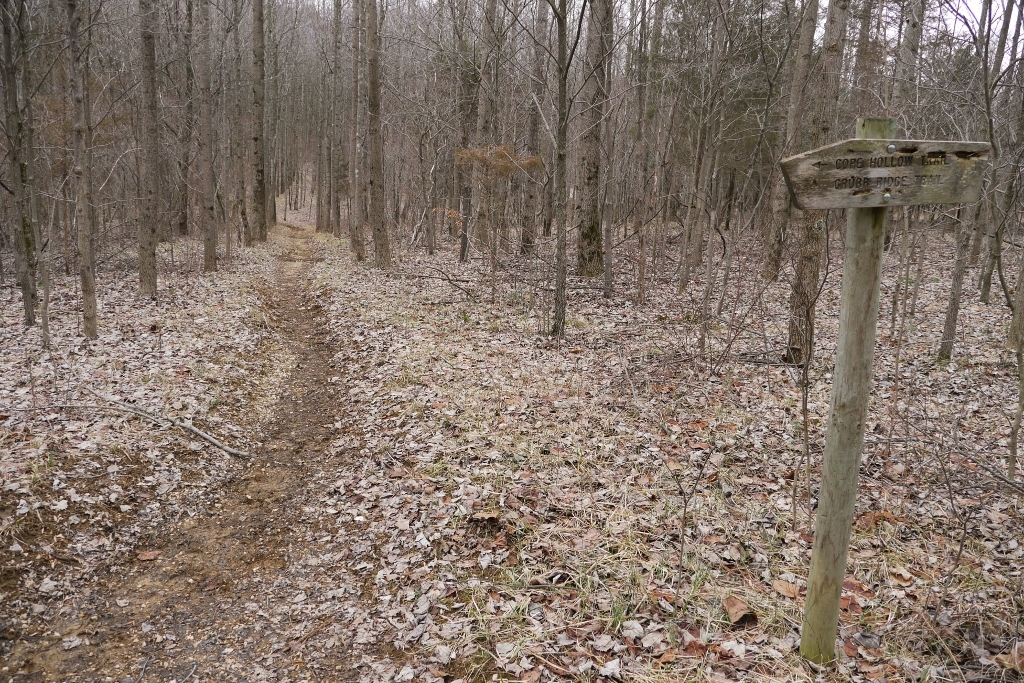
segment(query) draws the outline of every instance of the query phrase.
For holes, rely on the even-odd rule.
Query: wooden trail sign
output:
[[[782,171],[793,202],[799,209],[863,208],[928,204],[973,203],[980,198],[981,182],[989,166],[990,145],[986,142],[957,142],[873,139],[851,139],[792,156],[781,162]]]
[[[823,465],[801,642],[801,654],[807,659],[822,664],[834,659],[842,586],[846,576],[847,556],[855,507],[871,380],[886,224],[890,206],[974,202],[980,197],[983,175],[988,166],[988,143],[895,140],[894,119],[857,119],[857,138],[785,159],[782,170],[796,206],[803,209],[848,208],[839,321],[839,336],[823,460]]]

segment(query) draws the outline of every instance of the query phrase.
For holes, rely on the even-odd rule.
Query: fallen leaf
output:
[[[772,582],[773,588],[780,594],[786,597],[793,598],[799,597],[799,587],[791,582],[778,579]]]
[[[524,683],[536,683],[540,678],[543,671],[539,668],[535,668],[531,670],[522,674],[521,679]]]
[[[640,622],[633,620],[629,620],[622,623],[621,634],[625,637],[636,639],[642,638],[644,634],[644,629]]]
[[[663,642],[663,637],[662,633],[658,631],[655,631],[644,636],[641,640],[641,644],[644,648],[649,649],[655,648]]]
[[[744,657],[746,653],[746,645],[736,640],[730,640],[721,643],[718,650],[728,657],[732,657],[740,659]]]
[[[1006,654],[1001,654],[994,657],[994,660],[1000,667],[1014,671],[1024,673],[1024,641],[1017,643],[1013,650]]]
[[[736,626],[756,624],[757,618],[744,601],[730,594],[723,602],[723,606],[729,617],[731,624]]]
[[[874,595],[873,591],[864,584],[854,579],[846,579],[843,584],[843,590],[851,592],[862,597],[873,597]]]
[[[884,520],[889,522],[895,524],[896,520],[895,516],[890,512],[886,510],[880,511],[868,511],[860,515],[856,523],[856,527],[864,531],[869,531],[875,528],[880,522]]]
[[[841,609],[849,612],[852,614],[859,614],[863,612],[863,609],[853,596],[843,596],[840,601],[840,605]]]
[[[150,551],[139,551],[137,554],[137,559],[140,561],[152,561],[157,559],[162,555],[162,551],[158,550],[154,550]]]
[[[890,575],[897,584],[904,587],[908,587],[914,584],[914,578],[904,566],[898,566],[897,567],[890,569]]]
[[[861,632],[856,634],[852,638],[852,640],[861,646],[867,649],[878,649],[881,645],[881,638],[875,634]]]
[[[506,642],[500,642],[495,645],[495,651],[498,656],[502,658],[506,658],[514,652],[516,648],[515,644]]]
[[[602,676],[617,677],[621,676],[621,664],[620,659],[617,658],[610,661],[598,669],[598,673]]]

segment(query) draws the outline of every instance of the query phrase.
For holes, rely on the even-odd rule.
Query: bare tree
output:
[[[352,79],[350,95],[350,115],[349,128],[350,132],[348,186],[348,225],[351,247],[357,261],[365,260],[363,189],[363,181],[360,169],[361,154],[359,128],[360,113],[361,29],[362,18],[361,7],[363,0],[352,0]]]
[[[219,229],[219,222],[216,207],[216,190],[215,155],[213,129],[213,97],[211,81],[212,77],[210,0],[198,0],[199,13],[197,42],[198,42],[196,70],[198,74],[200,174],[201,179],[200,188],[201,214],[203,234],[203,272],[214,272],[217,268],[217,245]]]
[[[0,5],[0,18],[3,40],[3,54],[2,75],[5,94],[5,131],[8,143],[13,214],[15,230],[13,238],[16,272],[22,295],[25,325],[35,325],[35,311],[37,296],[37,272],[35,234],[30,205],[32,189],[29,184],[28,157],[31,151],[28,147],[24,108],[31,105],[29,101],[22,103],[19,94],[27,91],[21,62],[27,59],[24,19],[27,9],[24,0],[17,0]]]
[[[252,229],[257,241],[266,241],[268,229],[267,220],[267,198],[265,176],[265,134],[264,130],[265,112],[265,36],[263,0],[253,0],[252,23],[253,76],[252,147],[253,183],[252,193],[253,223]]]
[[[92,249],[93,233],[91,186],[92,167],[88,162],[86,143],[87,116],[85,91],[88,87],[84,62],[88,57],[79,44],[79,33],[82,15],[76,0],[67,0],[68,38],[68,48],[71,67],[71,93],[74,104],[74,150],[73,173],[75,180],[75,218],[78,228],[78,261],[83,313],[83,333],[86,338],[95,339],[97,335],[97,317],[96,288]]]
[[[802,144],[801,122],[814,47],[814,35],[817,28],[819,5],[818,0],[805,0],[801,7],[798,22],[798,36],[790,85],[787,113],[783,130],[784,155],[789,155],[800,149]],[[779,274],[785,238],[785,228],[788,222],[791,208],[789,195],[780,174],[776,174],[772,200],[772,217],[769,225],[770,231],[762,274],[768,279],[775,279]]]
[[[140,145],[141,149],[140,172],[141,197],[139,223],[139,296],[146,298],[155,298],[157,293],[157,271],[156,256],[157,236],[160,150],[159,146],[155,40],[157,17],[154,0],[139,0],[139,9],[141,44],[141,61],[142,101],[140,109]]]
[[[381,56],[380,35],[377,10],[377,0],[366,0],[366,25],[368,66],[367,73],[368,115],[368,175],[370,210],[370,220],[374,243],[375,265],[379,268],[386,269],[391,267],[391,252],[385,220],[384,189],[383,146],[381,116]]]
[[[825,242],[827,211],[793,211],[793,221],[800,227],[799,244],[790,298],[788,362],[809,364],[813,356],[815,307],[819,289],[820,272]],[[826,20],[823,53],[816,79],[818,101],[812,127],[808,134],[807,147],[814,148],[831,141],[834,132],[841,81],[849,4],[849,0],[837,0],[829,3]]]
[[[570,62],[568,43],[568,13],[567,0],[547,0],[553,11],[556,30],[556,57],[557,79],[555,148],[554,179],[554,220],[556,228],[555,263],[555,292],[551,336],[558,338],[563,337],[565,332],[567,301],[567,196],[567,171],[566,167],[569,112],[568,85]]]
[[[607,64],[613,38],[611,34],[613,13],[610,0],[592,0],[587,26],[587,48],[583,67],[586,80],[583,91],[584,129],[581,143],[580,166],[580,185],[576,209],[579,232],[578,249],[578,274],[587,277],[595,276],[603,272],[604,251],[602,243],[601,208],[601,162],[603,151],[604,118],[608,99],[606,76]]]

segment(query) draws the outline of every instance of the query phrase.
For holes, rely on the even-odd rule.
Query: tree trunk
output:
[[[267,158],[264,163],[269,169],[266,185],[269,189],[267,200],[267,226],[274,226],[277,222],[277,211],[276,200],[282,168],[279,134],[282,127],[282,114],[280,100],[280,76],[278,68],[279,45],[277,41],[275,4],[271,2],[268,6],[267,34],[270,46],[270,83],[271,87],[270,104],[272,127],[269,140],[265,147],[267,151]]]
[[[192,157],[192,136],[196,125],[194,95],[194,71],[192,63],[193,0],[185,0],[186,22],[183,39],[184,46],[185,106],[184,122],[179,131],[180,165],[177,230],[178,234],[183,236],[188,234],[190,211],[189,192]]]
[[[252,90],[253,94],[252,129],[252,165],[253,169],[252,198],[252,231],[257,241],[264,243],[267,239],[267,199],[265,175],[265,133],[264,129],[265,115],[265,41],[263,0],[253,0],[252,21],[253,81]]]
[[[609,188],[611,184],[611,174],[610,169],[606,169],[601,190],[599,194],[600,220],[604,232],[603,237],[603,297],[608,299],[612,298],[614,287],[614,261],[613,244],[614,236],[613,223],[608,198]],[[606,116],[603,123],[604,131],[604,153],[610,167],[613,160],[613,150],[612,117]],[[612,53],[614,49],[614,12],[608,27],[609,45],[609,51],[606,57],[606,64],[610,64],[613,58]],[[612,68],[606,66],[604,76],[605,76],[604,91],[606,95],[611,91],[612,79]]]
[[[818,0],[805,0],[801,9],[798,37],[798,43],[790,86],[789,100],[787,111],[786,127],[784,131],[784,156],[791,155],[799,149],[801,142],[801,115],[804,108],[805,94],[814,46],[814,34],[816,30],[819,8]],[[778,275],[781,265],[790,210],[790,198],[781,174],[777,172],[774,181],[775,186],[772,193],[772,213],[762,274],[765,279],[774,280]]]
[[[546,1],[537,2],[534,32],[534,45],[531,88],[532,100],[529,110],[527,144],[531,154],[541,157],[540,130],[542,119],[541,105],[546,89],[546,73],[545,66],[548,56],[545,42],[548,32],[547,12],[548,8]],[[535,244],[537,222],[543,218],[545,207],[545,186],[539,184],[536,178],[529,178],[527,182],[527,216],[524,222],[521,238],[521,253],[526,254],[532,253]],[[542,167],[542,174],[547,175],[547,169]]]
[[[929,240],[923,235],[919,240],[918,250],[915,270],[914,283],[908,315],[913,318],[916,314],[916,310],[921,280],[923,279],[924,264]]]
[[[366,0],[366,9],[367,63],[368,127],[367,138],[369,147],[368,162],[368,176],[370,207],[370,220],[374,243],[374,256],[375,266],[382,269],[391,268],[391,252],[388,235],[385,214],[383,152],[381,112],[381,78],[380,73],[381,51],[377,7],[377,0]]]
[[[86,142],[87,117],[85,91],[88,86],[83,63],[88,54],[79,47],[79,31],[81,16],[76,0],[67,0],[68,34],[68,48],[71,67],[70,80],[74,106],[73,123],[74,153],[72,173],[75,181],[75,218],[78,228],[77,242],[80,282],[83,311],[83,333],[87,339],[97,338],[97,317],[96,290],[92,249],[93,229],[90,192],[91,186],[87,178],[93,171],[88,164]]]
[[[3,75],[5,96],[6,131],[10,164],[11,199],[14,228],[12,240],[14,246],[15,266],[23,301],[24,323],[28,326],[35,325],[35,309],[37,297],[35,231],[31,221],[26,154],[25,125],[18,93],[26,91],[22,81],[23,72],[19,67],[19,60],[27,58],[24,48],[24,35],[20,22],[15,24],[27,11],[23,0],[17,0],[13,7],[7,6],[0,8],[0,20],[3,36]]]
[[[583,90],[583,119],[584,131],[582,136],[579,174],[581,183],[577,197],[576,213],[579,232],[578,249],[578,275],[591,278],[603,272],[603,255],[601,221],[601,165],[603,141],[603,122],[608,96],[606,89],[606,72],[611,43],[612,8],[610,0],[591,0],[587,29],[587,50],[583,68],[586,79]]]
[[[478,93],[477,123],[473,142],[476,152],[472,168],[471,220],[473,237],[480,244],[486,246],[490,238],[491,224],[491,212],[490,199],[491,189],[488,185],[490,178],[487,165],[488,149],[494,144],[493,129],[495,91],[497,87],[497,35],[496,0],[487,0],[484,9],[484,25],[483,30],[484,56]]]
[[[228,27],[233,53],[231,62],[228,66],[230,87],[225,89],[225,97],[232,103],[229,110],[230,128],[230,144],[231,165],[229,173],[234,175],[236,182],[232,211],[237,210],[240,223],[240,236],[242,244],[249,246],[256,242],[258,237],[248,215],[246,181],[246,157],[247,135],[245,131],[247,121],[243,82],[242,56],[240,27],[242,21],[243,9],[241,0],[234,0],[232,20]],[[225,232],[225,258],[231,259],[232,229]]]
[[[157,293],[157,276],[156,257],[160,153],[159,149],[155,43],[155,36],[158,18],[153,0],[139,0],[141,47],[142,102],[140,107],[141,187],[142,194],[139,227],[139,295],[144,298],[155,298]]]
[[[814,321],[826,225],[827,211],[806,211],[794,216],[801,228],[800,243],[790,298],[790,314],[787,362],[798,363],[809,363],[813,355]],[[840,90],[840,75],[842,70],[849,0],[836,0],[829,4],[820,70],[816,78],[819,100],[807,145],[812,149],[825,144],[832,139]]]
[[[213,127],[213,96],[211,83],[212,77],[210,0],[198,0],[197,62],[199,109],[200,195],[201,210],[200,214],[204,245],[203,272],[213,272],[217,270],[217,248],[219,224],[216,208],[216,191],[215,158]]]
[[[983,77],[983,96],[988,127],[988,139],[992,146],[990,176],[986,198],[988,206],[986,225],[987,245],[987,258],[980,280],[980,300],[987,305],[990,301],[991,281],[995,267],[1000,258],[1002,220],[996,220],[996,199],[1003,183],[999,173],[1002,153],[1001,137],[997,133],[996,114],[994,108],[995,93],[997,80],[1003,69],[1003,60],[1010,23],[1013,15],[1013,1],[1007,2],[1002,17],[1002,22],[994,57],[989,56],[992,21],[992,0],[983,0],[981,14],[984,30],[979,30],[976,36],[976,50]]]
[[[567,301],[567,253],[566,180],[567,134],[569,113],[568,108],[568,82],[569,70],[567,36],[567,0],[559,0],[556,8],[553,3],[557,0],[550,0],[555,14],[557,41],[557,52],[558,86],[556,107],[557,117],[553,198],[556,235],[556,272],[554,310],[551,337],[562,338],[565,332]]]
[[[874,0],[860,0],[857,40],[854,56],[853,75],[853,91],[851,95],[851,113],[855,116],[875,116],[883,105],[878,98],[878,83],[874,73],[873,64],[874,60],[871,54],[871,28]]]
[[[906,13],[904,17],[903,38],[901,42],[897,63],[890,109],[894,112],[901,112],[905,115],[910,105],[915,101],[914,92],[917,78],[918,66],[918,58],[922,36],[924,15],[926,6],[926,0],[909,0]]]
[[[342,97],[344,76],[342,47],[344,31],[342,0],[334,0],[333,52],[332,57],[333,62],[335,95],[334,99],[331,143],[335,150],[336,170],[332,178],[334,201],[332,205],[332,219],[334,235],[340,238],[341,220],[340,210],[343,185],[347,185],[348,166],[344,159],[344,152],[346,144],[344,122],[345,109]]]
[[[363,0],[353,0],[352,5],[353,18],[352,59],[352,81],[349,128],[350,132],[349,183],[349,204],[348,223],[351,247],[357,261],[363,261],[365,257],[363,202],[363,190],[360,169],[361,152],[359,131],[360,109],[360,76],[361,54],[360,48],[361,26],[361,13],[360,8]]]
[[[981,209],[980,205],[966,209],[972,215],[971,219],[959,220],[956,229],[956,254],[953,273],[952,282],[938,356],[938,361],[949,361],[953,350],[956,333],[958,315],[961,302],[963,281],[967,265],[971,228],[977,221]]]

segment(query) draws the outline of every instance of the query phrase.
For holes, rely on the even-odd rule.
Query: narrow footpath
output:
[[[348,451],[332,452],[330,445],[344,420],[344,368],[332,367],[333,352],[308,289],[312,230],[279,226],[274,237],[283,245],[271,298],[265,304],[291,365],[270,417],[261,426],[263,447],[252,448],[252,459],[219,486],[210,487],[206,513],[171,522],[152,538],[147,551],[159,557],[103,569],[101,580],[72,598],[74,609],[62,620],[49,623],[57,637],[18,644],[10,660],[21,670],[11,681],[110,681],[140,683],[156,681],[373,681],[391,677],[394,668],[379,649],[381,626],[366,615],[366,573],[349,573],[351,548],[344,528],[326,521],[306,506],[331,494],[337,471],[356,467]],[[67,637],[79,638],[84,644],[67,649]]]

